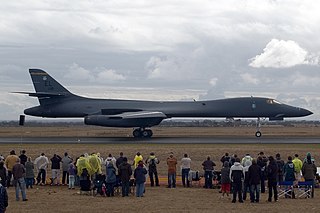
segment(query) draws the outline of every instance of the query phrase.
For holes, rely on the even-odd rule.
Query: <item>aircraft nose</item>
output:
[[[308,110],[303,108],[299,108],[299,110],[301,114],[301,116],[306,116],[311,115],[314,113]]]

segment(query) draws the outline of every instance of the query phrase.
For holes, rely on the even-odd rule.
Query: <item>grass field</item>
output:
[[[77,190],[71,191],[62,186],[58,187],[45,186],[28,190],[27,195],[30,201],[26,202],[16,202],[13,189],[9,188],[10,203],[9,204],[8,212],[112,212],[262,212],[315,212],[319,211],[320,205],[319,190],[316,188],[315,199],[281,199],[276,203],[266,203],[267,196],[263,193],[260,204],[250,204],[248,200],[243,204],[232,204],[230,200],[226,199],[221,199],[217,189],[207,190],[199,187],[187,188],[179,187],[175,189],[168,189],[163,185],[158,188],[147,187],[145,197],[141,198],[137,198],[133,196],[126,198],[118,197],[108,198],[87,196],[78,194]],[[62,155],[66,150],[73,158],[83,153],[100,152],[104,158],[109,152],[117,156],[120,151],[124,152],[131,162],[136,152],[140,151],[145,158],[152,150],[156,154],[161,161],[158,168],[160,175],[166,176],[166,167],[165,159],[172,150],[179,161],[184,153],[188,153],[192,160],[192,169],[198,170],[202,171],[201,164],[205,159],[207,155],[211,156],[217,165],[216,169],[220,171],[221,165],[219,159],[226,151],[231,154],[236,153],[241,157],[249,152],[255,158],[260,151],[264,151],[266,155],[274,155],[279,152],[285,160],[288,155],[292,155],[296,153],[303,157],[310,150],[318,162],[320,151],[320,146],[311,144],[296,145],[279,145],[275,144],[267,145],[255,144],[257,145],[225,144],[199,144],[181,145],[177,144],[165,145],[149,145],[144,143],[122,145],[118,144],[65,144],[61,145],[47,144],[35,145],[37,144],[21,144],[9,145],[11,144],[0,145],[1,154],[6,155],[10,150],[14,149],[18,152],[23,149],[27,150],[27,155],[34,159],[42,152],[46,153],[49,158],[55,153]]]

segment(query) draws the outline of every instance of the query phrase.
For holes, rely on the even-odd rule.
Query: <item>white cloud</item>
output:
[[[74,63],[69,67],[69,68],[67,73],[63,76],[66,78],[71,80],[86,81],[90,81],[90,82],[94,81],[94,78],[91,72],[90,74],[90,71],[85,69],[86,68],[80,67],[78,64]]]
[[[281,68],[285,68],[292,67],[298,65],[304,64],[313,65],[318,65],[319,61],[319,56],[309,54],[306,50],[299,46],[297,42],[291,40],[285,41],[284,40],[272,39],[266,46],[261,54],[256,56],[253,58],[249,59],[250,63],[249,66],[257,68],[264,67]]]
[[[240,74],[241,78],[243,79],[244,83],[255,84],[255,85],[259,84],[259,79],[255,78],[254,76],[249,73],[242,73],[244,74]]]
[[[216,86],[217,84],[218,78],[211,78],[209,82],[210,85],[212,86]]]
[[[100,72],[99,72],[97,76],[97,81],[102,82],[109,81],[107,82],[112,81],[121,81],[126,79],[124,75],[119,74],[114,70],[105,70]]]

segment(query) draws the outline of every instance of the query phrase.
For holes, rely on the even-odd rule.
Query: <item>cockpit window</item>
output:
[[[278,101],[273,99],[268,99],[267,102],[269,104],[282,104]]]

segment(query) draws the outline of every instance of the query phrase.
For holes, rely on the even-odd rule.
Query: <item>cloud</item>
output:
[[[209,82],[210,85],[212,86],[216,86],[217,84],[218,78],[211,78]]]
[[[94,77],[90,71],[85,69],[86,68],[80,67],[78,64],[74,63],[69,67],[69,68],[67,73],[63,76],[66,78],[71,80],[80,81],[88,81],[92,82],[94,81]]]
[[[264,67],[281,68],[285,68],[292,67],[298,65],[304,64],[313,65],[319,65],[319,56],[310,54],[306,50],[299,46],[297,42],[290,40],[286,41],[284,40],[272,39],[266,46],[261,54],[256,56],[253,58],[249,59],[249,66],[257,68]]]
[[[254,84],[256,85],[259,84],[259,79],[256,78],[249,73],[244,73],[239,75],[241,76],[241,77],[245,83]]]
[[[97,76],[97,81],[101,82],[110,81],[121,81],[126,79],[127,78],[123,75],[116,73],[116,71],[114,70],[105,70],[100,72],[99,72]]]

